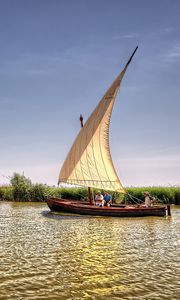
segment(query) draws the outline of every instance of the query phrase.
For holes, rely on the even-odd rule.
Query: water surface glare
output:
[[[42,300],[70,299],[77,300],[85,299],[106,300],[116,299],[139,300],[159,300],[163,299],[174,300],[180,300],[180,207],[172,208],[172,217],[119,218],[79,216],[51,213],[45,203],[22,203],[0,202],[0,300]]]

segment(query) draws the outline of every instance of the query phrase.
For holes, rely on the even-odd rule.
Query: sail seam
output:
[[[108,179],[110,179],[108,175],[108,174],[105,164],[102,150],[101,141],[99,142],[101,155],[104,168],[105,171]],[[100,135],[102,128],[102,123],[99,129],[99,139],[100,141],[100,136],[102,135]],[[111,100],[112,102],[112,98],[111,96]],[[104,133],[103,131],[103,135],[104,137]]]
[[[95,157],[94,146],[94,137],[93,135],[92,144],[92,148],[94,161],[96,168],[97,173],[99,178],[99,181],[102,183],[100,175],[98,170],[96,161]],[[93,129],[95,125],[95,121],[93,127]],[[100,144],[100,139],[99,141],[99,146]],[[98,114],[99,116],[99,112],[98,110]],[[104,185],[103,183],[103,187],[104,189]]]

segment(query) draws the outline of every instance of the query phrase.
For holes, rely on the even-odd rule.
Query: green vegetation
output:
[[[126,189],[129,195],[130,195],[143,201],[144,197],[143,196],[144,192],[147,191],[151,194],[151,196],[155,198],[155,203],[173,204],[180,205],[180,187],[176,186],[163,187],[157,186],[159,187],[134,187],[128,188]],[[131,198],[127,195],[126,195],[124,200],[129,202],[130,201],[131,203]]]
[[[87,188],[64,188],[50,187],[46,185],[40,184],[33,184],[30,179],[24,176],[17,173],[14,173],[10,180],[10,186],[0,186],[0,200],[13,201],[32,201],[41,202],[46,201],[47,197],[51,196],[54,197],[59,197],[67,199],[87,200]],[[134,187],[126,188],[127,194],[125,195],[116,193],[112,193],[113,198],[115,202],[122,203],[141,203],[145,197],[143,195],[146,190],[155,198],[155,203],[173,204],[180,205],[180,187],[175,187]],[[95,194],[98,190],[93,190]]]
[[[24,201],[22,202],[30,201],[41,202],[46,201],[47,197],[51,196],[54,197],[61,197],[65,199],[72,198],[70,199],[74,199],[85,200],[87,197],[87,193],[86,189],[80,188],[65,188],[51,187],[44,184],[33,184],[29,178],[27,178],[23,175],[17,174],[19,173],[14,173],[10,180],[10,185],[6,186],[0,186],[0,200],[13,201]]]

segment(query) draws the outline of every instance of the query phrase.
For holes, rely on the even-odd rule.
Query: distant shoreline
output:
[[[46,199],[51,196],[52,197],[62,198],[66,199],[87,200],[87,188],[68,188],[50,187],[46,185],[41,184],[37,184],[25,185],[20,184],[16,186],[0,186],[0,201],[28,202],[46,202]],[[115,192],[111,192],[114,202],[120,203],[124,203],[128,202],[133,203],[131,197],[128,195],[132,195],[136,199],[136,203],[140,203],[144,198],[143,194],[147,190],[155,199],[155,203],[160,204],[169,204],[180,205],[180,187],[157,187],[134,187],[126,188],[127,194],[120,194]],[[94,189],[94,194],[98,191]]]

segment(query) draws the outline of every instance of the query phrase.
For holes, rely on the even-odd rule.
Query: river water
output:
[[[59,300],[70,299],[76,300],[87,299],[104,300],[108,299],[157,300],[165,299],[172,300],[180,300],[180,207],[172,208],[172,217],[119,218],[95,217],[70,215],[51,213],[45,203],[22,203],[0,202],[0,300],[22,299],[33,300],[45,299]]]

